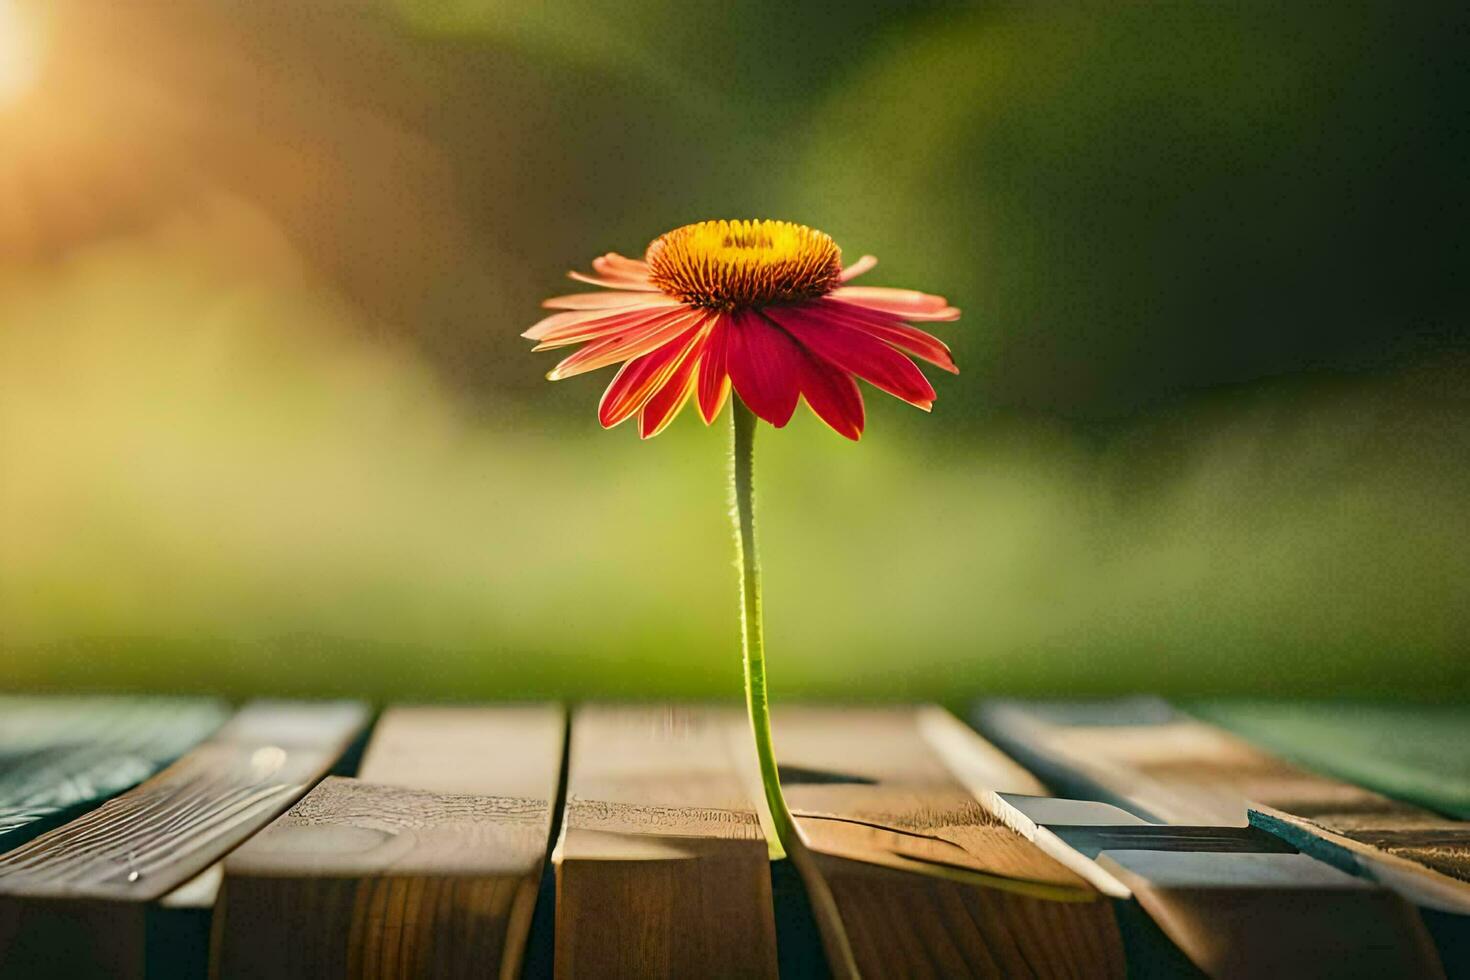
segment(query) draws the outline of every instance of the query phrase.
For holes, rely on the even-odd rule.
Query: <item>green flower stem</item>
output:
[[[769,843],[772,859],[778,859],[790,852],[795,838],[795,826],[781,789],[772,739],[765,667],[760,571],[755,539],[753,499],[753,460],[756,417],[737,397],[732,397],[732,488],[734,503],[732,510],[741,580],[742,637],[747,709],[755,742],[764,792],[778,839]]]

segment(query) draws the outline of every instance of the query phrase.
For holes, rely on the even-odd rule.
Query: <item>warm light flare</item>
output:
[[[42,33],[37,19],[21,8],[17,0],[0,0],[0,109],[18,102],[32,90],[40,77],[43,43]]]

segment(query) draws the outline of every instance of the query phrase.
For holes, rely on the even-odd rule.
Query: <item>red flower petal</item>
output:
[[[942,341],[923,331],[895,319],[890,315],[868,312],[848,313],[845,304],[822,302],[825,315],[837,317],[848,325],[861,330],[898,348],[952,373],[958,374],[959,370],[953,359],[949,348]]]
[[[684,307],[653,312],[645,311],[613,321],[607,321],[587,326],[569,326],[559,331],[553,339],[544,341],[533,348],[534,352],[565,347],[569,345],[586,342],[590,346],[644,333],[688,315]]]
[[[854,379],[841,369],[806,350],[799,371],[799,383],[802,394],[814,413],[836,432],[855,441],[859,440],[864,424],[864,408],[860,391]]]
[[[840,280],[846,282],[861,275],[870,270],[878,263],[876,257],[871,255],[864,255],[851,265],[842,270],[840,274]]]
[[[561,362],[547,376],[549,380],[559,380],[644,355],[660,347],[678,340],[686,330],[699,324],[704,311],[684,311],[669,318],[661,319],[651,324],[643,324],[609,338],[589,344]]]
[[[712,324],[700,365],[697,382],[698,406],[702,417],[708,426],[720,412],[730,391],[730,380],[728,372],[728,351],[731,326],[730,318],[726,315],[719,315]]]
[[[819,307],[804,306],[768,307],[764,312],[790,333],[799,342],[836,365],[868,381],[877,387],[927,411],[936,397],[933,388],[915,365],[905,356],[883,342],[830,316],[824,316]]]
[[[707,348],[709,328],[705,327],[668,380],[652,395],[639,411],[639,429],[641,438],[648,439],[660,433],[680,411],[694,390],[697,379],[696,373],[702,361],[702,356]]]
[[[961,311],[950,306],[944,298],[911,290],[893,289],[878,287],[840,287],[827,294],[827,301],[894,315],[906,320],[917,321],[952,321],[958,319]]]
[[[674,373],[701,337],[700,327],[693,327],[676,342],[665,344],[624,364],[606,390],[599,405],[599,420],[605,428],[613,427],[635,414]]]
[[[780,329],[749,310],[733,313],[728,350],[728,370],[734,389],[753,413],[778,428],[786,426],[793,414],[800,395],[796,372],[803,355],[795,341]]]
[[[547,316],[525,331],[522,336],[532,340],[542,341],[560,346],[569,337],[577,337],[584,329],[591,330],[618,322],[633,322],[646,315],[661,313],[683,306],[671,297],[669,303],[652,300],[632,308],[605,310],[580,310],[557,313]]]

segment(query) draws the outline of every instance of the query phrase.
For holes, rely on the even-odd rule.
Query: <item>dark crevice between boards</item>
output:
[[[208,974],[214,906],[194,907],[170,907],[152,901],[145,910],[145,936],[146,978],[163,978],[203,977]]]
[[[208,905],[166,904],[167,899],[148,903],[145,912],[145,977],[166,980],[187,977],[202,977],[210,975],[210,959],[216,902]],[[374,710],[360,732],[342,753],[327,775],[352,777],[357,774],[366,749],[381,715],[380,710]],[[309,792],[317,784],[313,782],[304,792]]]
[[[347,747],[327,775],[342,777],[356,777],[367,747],[381,717],[381,709],[376,707],[359,734]]]
[[[1420,916],[1439,954],[1448,977],[1470,977],[1470,916],[1420,907]]]
[[[770,862],[772,895],[777,947],[778,975],[783,978],[821,979],[832,976],[811,904],[803,882],[793,862],[789,858]]]
[[[1194,964],[1161,929],[1135,898],[1112,899],[1114,918],[1120,934],[1130,980],[1204,980],[1207,975]]]
[[[539,888],[526,943],[521,972],[522,980],[550,980],[554,976],[556,909],[556,888],[555,871],[550,859],[552,850],[560,835],[567,797],[571,744],[571,705],[564,708],[562,748],[556,796],[552,806],[546,854]]]
[[[876,780],[856,775],[825,770],[786,765],[778,765],[779,782],[784,786],[801,785],[876,785]]]
[[[771,888],[777,945],[778,974],[783,978],[822,980],[831,976],[810,901],[799,875],[790,860],[770,862]],[[569,706],[566,715],[557,796],[553,806],[546,860],[529,931],[521,972],[522,980],[553,980],[555,968],[556,878],[550,855],[562,831],[569,781],[572,711]],[[822,782],[868,782],[860,777],[799,770],[792,781]],[[782,769],[782,782],[788,782],[787,770]]]
[[[1251,828],[1272,834],[1310,856],[1348,874],[1375,881],[1350,850],[1334,842],[1306,831],[1293,824],[1252,808],[1247,812]],[[1470,977],[1470,916],[1419,906],[1418,913],[1438,952],[1448,977]]]
[[[1068,845],[1092,860],[1106,850],[1136,850],[1262,854],[1266,853],[1297,853],[1297,848],[1281,838],[1254,827],[1200,827],[1143,824],[1116,826],[1052,825],[1047,828]]]

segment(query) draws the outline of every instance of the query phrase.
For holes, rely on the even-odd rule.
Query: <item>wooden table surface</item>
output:
[[[388,706],[374,722],[363,704],[260,702],[232,711],[211,700],[0,698],[0,795],[0,895],[0,977],[231,977],[698,976],[1470,976],[1470,823],[1398,794],[1290,759],[1158,700],[990,703],[977,716],[982,735],[935,706],[777,706],[773,728],[783,784],[800,833],[787,862],[770,862],[770,826],[745,714],[738,707],[678,704]],[[7,848],[4,828],[33,839]]]

